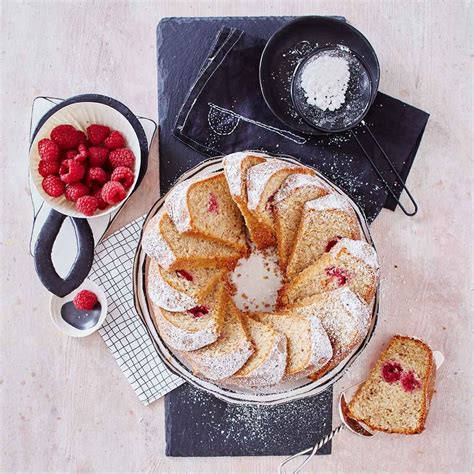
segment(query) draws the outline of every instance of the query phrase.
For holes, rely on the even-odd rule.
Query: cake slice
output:
[[[194,268],[196,269],[185,268],[168,271],[159,266],[157,260],[151,260],[148,275],[148,286],[147,290],[150,298],[155,305],[169,311],[184,311],[199,305],[205,297],[212,289],[218,281],[222,280],[225,274],[225,270],[218,268]]]
[[[206,239],[190,235],[179,233],[167,213],[161,210],[157,215],[150,220],[144,231],[142,242],[143,249],[148,256],[156,259],[159,265],[164,268],[170,270],[178,269],[190,265],[194,267],[201,267],[224,266],[233,267],[241,256],[241,252],[231,247]]]
[[[333,355],[331,343],[326,332],[317,316],[308,316],[306,317],[299,315],[294,311],[286,311],[288,312],[270,313],[257,313],[252,316],[259,321],[267,324],[280,333],[285,335],[288,344],[287,349],[288,359],[285,374],[285,380],[294,380],[303,378],[308,376],[314,372],[323,368]]]
[[[239,208],[244,219],[250,239],[254,242],[258,240],[270,238],[263,235],[259,237],[258,232],[261,232],[257,220],[249,210],[247,206],[247,173],[249,168],[256,165],[264,162],[271,157],[260,153],[243,151],[228,155],[223,159],[224,171],[232,198]]]
[[[258,249],[262,249],[276,245],[273,214],[272,208],[274,196],[286,178],[292,174],[315,174],[314,171],[308,168],[276,159],[269,159],[264,162],[256,165],[249,168],[247,174],[247,206],[249,211],[258,223],[252,232],[253,236],[253,241]]]
[[[190,363],[195,373],[211,380],[219,381],[230,377],[244,365],[251,355],[253,351],[253,347],[243,322],[243,317],[240,312],[235,306],[229,296],[226,296],[223,329],[219,338],[213,343],[195,351],[185,353],[185,356]]]
[[[349,414],[353,419],[363,422],[372,429],[389,433],[410,434],[421,433],[424,429],[429,407],[434,390],[435,374],[435,366],[431,349],[423,341],[406,336],[395,335],[389,342],[385,349],[380,355],[367,380],[360,386],[349,405]]]
[[[344,237],[356,240],[360,240],[361,232],[357,217],[355,212],[347,198],[339,194],[333,193],[305,203],[301,219],[298,228],[294,245],[291,252],[287,268],[287,276],[291,277],[303,270],[313,263],[339,239]]]
[[[168,195],[166,201],[166,209],[178,232],[191,234],[202,238],[206,238],[232,247],[243,254],[247,253],[247,249],[244,222],[236,204],[231,197],[224,173],[220,172],[207,177],[184,181],[173,188]]]
[[[288,259],[295,240],[298,225],[301,219],[304,204],[308,201],[321,197],[328,194],[329,190],[325,183],[316,176],[296,174],[291,174],[285,181],[275,196],[273,208],[276,235],[280,268],[285,271]]]
[[[332,247],[329,252],[325,253],[314,263],[295,276],[291,281],[283,286],[279,292],[279,306],[296,303],[305,298],[317,294],[336,289],[343,286],[347,286],[367,303],[371,302],[375,293],[378,277],[378,265],[377,256],[374,248],[364,241],[343,238]]]
[[[315,380],[323,375],[333,368],[349,355],[354,348],[358,346],[366,335],[370,324],[370,314],[369,307],[362,301],[347,287],[344,287],[333,291],[320,294],[303,300],[300,305],[293,305],[288,308],[294,310],[297,314],[308,317],[317,315],[331,342],[333,353],[331,361],[310,377]]]
[[[229,384],[251,388],[255,388],[271,386],[280,382],[284,376],[287,362],[287,341],[284,335],[276,331],[269,325],[257,321],[248,316],[245,322],[254,347],[254,352],[242,368],[234,375],[228,379]]]
[[[216,341],[221,333],[224,314],[225,292],[223,283],[218,283],[203,301],[202,304],[185,311],[173,312],[166,310],[153,304],[153,316],[160,335],[166,344],[172,348],[181,351],[192,351],[208,345]]]

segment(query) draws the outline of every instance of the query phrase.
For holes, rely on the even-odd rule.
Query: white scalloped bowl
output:
[[[38,142],[44,138],[49,138],[53,128],[62,124],[71,124],[77,129],[86,132],[87,127],[94,123],[103,124],[122,133],[125,139],[126,145],[135,154],[135,179],[124,200],[103,210],[100,210],[87,218],[94,218],[106,215],[118,209],[123,204],[133,191],[138,179],[141,161],[141,155],[138,137],[132,126],[125,116],[111,106],[95,102],[78,102],[63,107],[46,120],[35,137],[31,145],[29,158],[30,166],[30,177],[41,197],[54,209],[63,214],[73,217],[85,218],[83,214],[77,211],[73,202],[67,200],[64,195],[57,198],[52,197],[45,193],[42,187],[43,178],[38,171],[38,166],[40,159],[38,148]]]
[[[353,349],[349,355],[335,367],[315,382],[307,378],[283,383],[257,391],[250,389],[220,384],[200,378],[193,373],[189,364],[178,353],[167,346],[161,338],[153,320],[153,309],[147,293],[147,277],[150,260],[141,248],[142,232],[135,256],[133,274],[133,284],[135,304],[138,315],[145,325],[154,343],[157,353],[167,368],[172,372],[198,388],[229,403],[256,405],[276,405],[299,399],[310,397],[322,392],[331,386],[343,376],[362,352],[372,337],[377,323],[379,300],[379,286],[377,285],[376,294],[371,306],[372,319],[367,334],[359,345]],[[185,180],[211,175],[223,171],[222,157],[204,161],[192,169],[182,175],[175,185]],[[359,207],[339,188],[324,176],[317,172],[318,176],[335,192],[348,198],[357,215],[362,231],[364,239],[370,244],[374,246],[366,219]],[[156,202],[149,212],[144,222],[143,229],[162,207],[166,198],[166,194]],[[286,155],[271,154],[277,158],[301,165],[299,161]]]

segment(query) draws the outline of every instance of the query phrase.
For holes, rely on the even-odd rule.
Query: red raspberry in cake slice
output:
[[[346,284],[350,277],[348,271],[342,268],[340,268],[332,266],[325,269],[327,275],[332,278],[335,278],[339,286],[342,286]]]
[[[207,210],[208,208],[208,212],[215,213],[219,213],[219,204],[216,196],[214,193],[210,193],[209,196]]]
[[[330,240],[327,244],[325,248],[325,252],[329,252],[337,243],[342,237],[341,236],[337,236],[336,238]]]
[[[175,272],[179,275],[178,276],[190,282],[193,282],[193,277],[188,271],[184,270],[178,270]]]
[[[200,305],[198,306],[197,306],[186,311],[189,313],[194,317],[192,318],[199,318],[209,314],[209,308],[208,308],[205,306]]]
[[[398,362],[394,361],[388,361],[383,364],[381,370],[381,374],[384,380],[388,383],[394,383],[400,380],[403,372],[403,368]]]
[[[418,379],[413,371],[402,373],[400,381],[403,388],[406,392],[412,392],[421,388],[422,385],[419,379]]]

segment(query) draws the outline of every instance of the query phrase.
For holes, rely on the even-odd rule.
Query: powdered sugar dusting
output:
[[[314,200],[309,201],[304,204],[306,208],[315,210],[320,211],[332,209],[338,209],[346,211],[354,211],[348,199],[340,194],[332,193]]]
[[[355,240],[344,238],[339,240],[333,248],[329,252],[333,257],[337,257],[337,256],[341,250],[346,249],[348,253],[361,260],[369,266],[375,270],[379,267],[377,256],[374,248],[366,242],[361,240]]]
[[[159,265],[168,270],[176,260],[176,257],[173,251],[160,232],[160,224],[165,212],[161,209],[154,218],[152,218],[145,229],[142,241],[142,245],[143,249],[148,256],[156,259]]]
[[[330,190],[329,189],[325,182],[317,176],[296,173],[288,176],[281,187],[275,195],[274,202],[276,203],[280,202],[284,200],[296,190],[304,187],[321,188],[326,190]]]

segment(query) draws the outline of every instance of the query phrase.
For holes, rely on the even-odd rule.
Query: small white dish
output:
[[[135,188],[139,175],[141,160],[141,151],[138,136],[127,118],[117,110],[110,106],[96,102],[78,102],[65,106],[48,118],[36,135],[31,145],[29,156],[31,180],[39,193],[49,206],[61,213],[73,217],[84,218],[84,215],[76,210],[75,203],[67,200],[64,195],[54,198],[45,193],[42,187],[43,178],[38,171],[38,166],[40,159],[38,148],[38,142],[44,138],[50,138],[50,134],[53,128],[62,124],[70,124],[86,133],[87,127],[94,123],[102,124],[120,132],[124,136],[126,145],[135,155],[134,181],[124,200],[103,210],[99,210],[92,216],[87,218],[94,218],[108,214],[118,209],[126,200]]]
[[[72,337],[85,337],[97,331],[102,325],[105,320],[107,313],[107,303],[106,296],[102,288],[92,281],[87,279],[76,290],[62,298],[52,294],[50,302],[50,313],[51,319],[56,328],[65,334]],[[86,329],[79,329],[73,326],[64,320],[61,313],[61,309],[67,302],[72,302],[74,298],[81,290],[89,290],[96,294],[101,307],[100,317],[97,322],[93,327]]]

